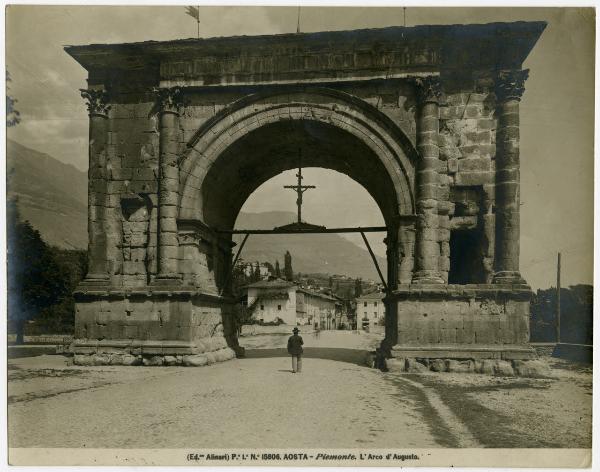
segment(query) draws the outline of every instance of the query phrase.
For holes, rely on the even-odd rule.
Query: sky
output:
[[[531,70],[521,108],[521,272],[533,288],[546,288],[555,284],[557,251],[562,253],[562,285],[593,282],[593,157],[594,118],[594,13],[592,9],[486,8],[406,8],[406,25],[433,24],[482,23],[497,21],[544,20],[549,24],[523,66]],[[7,132],[8,137],[83,170],[87,168],[88,119],[84,103],[77,90],[86,86],[86,71],[61,49],[66,45],[181,39],[196,36],[196,21],[184,14],[184,6],[161,7],[61,6],[7,6],[6,13],[6,64],[12,79],[8,85],[10,94],[17,99],[22,122]],[[309,222],[331,226],[381,224],[383,220],[375,203],[364,189],[344,175],[320,169],[307,169],[305,182],[316,184],[318,189],[306,193],[303,214]],[[201,7],[201,37],[287,33],[296,31],[297,7]],[[301,32],[394,26],[404,24],[403,8],[380,8],[302,7],[300,21]],[[295,196],[281,186],[294,182],[293,171],[288,171],[266,183],[251,196],[243,211],[295,210]],[[379,241],[374,250],[382,254],[383,246]]]

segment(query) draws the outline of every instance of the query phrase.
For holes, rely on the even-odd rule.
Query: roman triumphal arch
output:
[[[519,105],[528,71],[521,66],[546,25],[538,21],[500,24],[402,27],[351,31],[65,47],[66,51],[88,71],[88,88],[81,90],[89,111],[89,273],[76,291],[75,362],[81,364],[203,365],[230,359],[240,352],[233,325],[233,300],[230,295],[233,225],[244,202],[261,184],[283,171],[296,167],[299,151],[304,166],[338,170],[363,185],[379,205],[385,221],[387,251],[386,338],[381,347],[388,357],[475,359],[525,359],[535,356],[529,345],[529,288],[519,273]]]

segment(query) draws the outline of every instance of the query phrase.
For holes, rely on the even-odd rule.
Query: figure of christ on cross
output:
[[[301,210],[303,199],[303,193],[307,190],[317,188],[313,185],[302,185],[302,180],[303,178],[302,173],[302,169],[301,150],[299,150],[299,157],[298,172],[296,175],[298,179],[297,185],[287,185],[283,187],[287,189],[292,189],[296,191],[297,195],[297,223],[300,224],[301,222]]]

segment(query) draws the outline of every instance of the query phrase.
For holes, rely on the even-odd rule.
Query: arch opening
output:
[[[365,187],[381,208],[388,226],[396,216],[414,214],[414,184],[416,152],[406,135],[383,113],[371,105],[350,95],[331,89],[300,90],[292,88],[272,93],[259,93],[245,97],[217,114],[195,133],[188,142],[188,150],[180,159],[180,193],[178,217],[183,220],[200,220],[209,227],[227,230],[231,229],[243,202],[260,185],[282,171],[296,167],[298,153],[301,148],[305,167],[321,167],[342,172]]]
[[[385,222],[387,243],[386,261],[379,267],[389,288],[397,286],[399,263],[398,240],[399,216],[415,214],[414,196],[415,152],[397,127],[391,128],[388,118],[376,109],[358,100],[336,95],[323,97],[317,93],[287,94],[283,97],[260,97],[253,103],[236,104],[212,119],[210,125],[198,131],[188,143],[189,150],[180,160],[180,202],[178,215],[181,222],[195,221],[219,235],[219,242],[212,243],[224,248],[231,243],[231,231],[245,202],[261,185],[284,171],[296,169],[301,162],[303,168],[320,168],[342,173],[363,187],[375,202]],[[184,270],[184,281],[204,287],[215,287],[218,294],[231,294],[231,250],[204,248],[205,254],[195,255],[201,262],[200,273],[191,267],[188,276]],[[379,305],[385,305],[385,338],[395,339],[395,310],[388,310],[388,303],[382,300]],[[194,265],[194,261],[186,260],[185,254],[195,254],[193,250],[183,249],[183,264]]]
[[[202,204],[202,220],[210,227],[225,230],[233,229],[237,217],[245,201],[263,184],[280,173],[298,167],[299,163],[305,168],[316,167],[333,170],[346,175],[366,189],[379,206],[387,225],[401,212],[395,185],[385,167],[369,147],[356,137],[332,125],[308,121],[293,121],[268,124],[249,133],[236,141],[223,152],[207,173],[201,194]]]

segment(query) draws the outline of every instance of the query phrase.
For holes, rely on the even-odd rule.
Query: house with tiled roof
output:
[[[287,325],[313,325],[317,324],[324,329],[336,329],[336,309],[340,310],[341,304],[336,298],[326,294],[303,288],[294,283],[277,278],[272,278],[268,280],[263,280],[250,284],[245,287],[247,291],[247,306],[251,310],[253,319],[263,322],[274,322],[279,318]]]
[[[372,327],[375,325],[381,324],[385,318],[385,306],[383,302],[385,294],[381,292],[376,291],[370,293],[364,294],[356,298],[357,329],[359,330],[363,329],[367,326]]]

